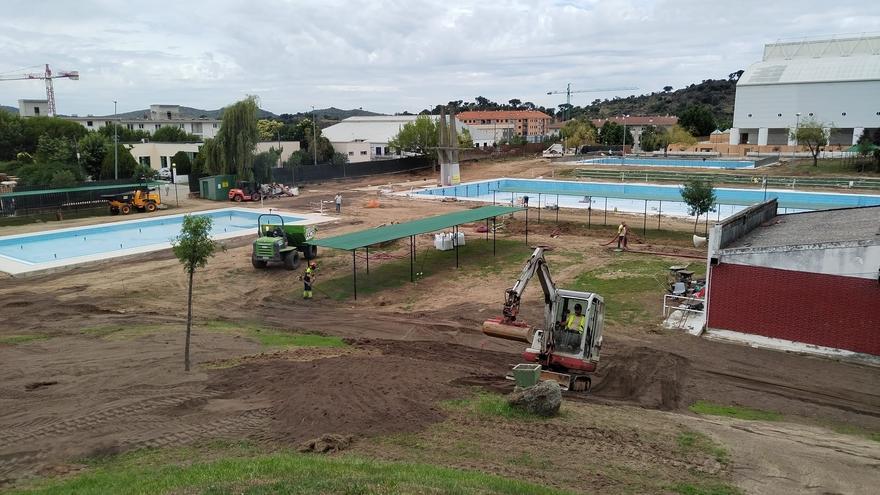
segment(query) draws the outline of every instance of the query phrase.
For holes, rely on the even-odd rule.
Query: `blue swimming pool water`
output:
[[[12,236],[0,237],[0,255],[18,261],[34,264],[117,251],[153,245],[166,245],[180,232],[183,216],[172,216],[108,224],[78,229],[66,229],[22,236]],[[260,212],[225,209],[208,212],[192,214],[213,218],[211,237],[225,234],[250,230],[256,233],[256,223]],[[283,215],[285,222],[296,222],[303,218]]]
[[[579,162],[585,164],[618,165],[645,166],[672,167],[718,168],[733,169],[754,168],[754,161],[748,160],[725,160],[689,159],[649,158],[609,157],[584,160]]]
[[[528,195],[532,206],[558,205],[571,208],[607,208],[611,211],[617,210],[630,212],[659,211],[665,214],[687,216],[687,207],[682,201],[678,185],[660,185],[566,181],[533,179],[498,179],[461,184],[456,186],[431,188],[415,192],[416,195],[463,198],[505,204],[513,201],[518,203],[523,196]],[[776,198],[783,210],[794,211],[880,205],[880,195],[852,194],[779,190],[715,188],[718,203],[716,213],[722,218],[766,199]]]

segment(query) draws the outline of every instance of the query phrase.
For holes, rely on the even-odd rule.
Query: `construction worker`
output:
[[[310,262],[302,276],[299,278],[304,281],[303,299],[311,299],[313,296],[312,287],[316,279],[316,275],[317,265],[315,261]]]
[[[622,221],[618,228],[618,235],[617,240],[618,242],[617,249],[621,249],[621,243],[622,245],[622,249],[627,250],[627,241],[628,227],[625,221]]]
[[[586,318],[582,311],[582,307],[579,303],[574,305],[574,314],[570,314],[567,319],[565,325],[565,329],[579,333],[583,333],[585,328]]]
[[[334,201],[335,205],[336,213],[341,213],[342,197],[341,193],[337,193],[335,196]]]

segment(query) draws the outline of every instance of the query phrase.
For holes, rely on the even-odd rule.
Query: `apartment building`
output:
[[[531,110],[517,110],[511,111],[502,110],[498,111],[465,111],[456,115],[459,122],[488,131],[490,127],[497,130],[499,135],[513,134],[525,137],[530,142],[540,142],[548,134],[551,118],[542,112]]]

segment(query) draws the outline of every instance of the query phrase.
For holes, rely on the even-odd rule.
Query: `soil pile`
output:
[[[268,401],[272,406],[270,426],[258,438],[291,443],[297,443],[327,434],[367,436],[416,431],[433,422],[441,421],[445,416],[437,402],[463,395],[466,391],[456,384],[458,379],[469,376],[502,375],[508,365],[509,355],[477,350],[457,345],[421,342],[364,341],[357,347],[373,351],[366,354],[322,359],[308,362],[274,361],[251,363],[217,372],[211,379],[210,389],[222,393],[224,397],[245,401]]]
[[[610,356],[603,356],[603,363],[593,377],[592,394],[596,397],[636,403],[644,407],[671,410],[685,406],[683,394],[683,385],[687,382],[690,366],[689,360],[681,356],[644,347],[632,347]]]

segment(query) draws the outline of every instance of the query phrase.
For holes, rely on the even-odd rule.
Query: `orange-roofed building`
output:
[[[467,111],[459,113],[456,117],[461,122],[470,126],[482,129],[511,129],[505,135],[509,133],[525,137],[529,142],[540,142],[548,132],[551,117],[539,111],[529,110],[501,110],[499,111]]]

